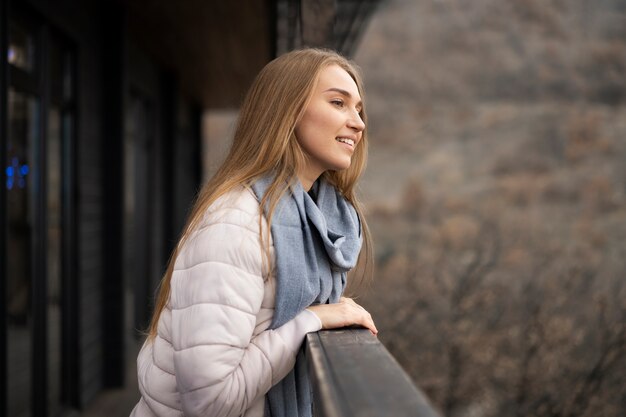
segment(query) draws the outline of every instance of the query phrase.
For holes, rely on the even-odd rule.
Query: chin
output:
[[[351,166],[351,162],[349,161],[346,163],[341,163],[335,164],[335,166],[330,170],[337,171],[342,171],[347,169]]]

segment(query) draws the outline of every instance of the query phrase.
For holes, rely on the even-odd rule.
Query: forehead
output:
[[[323,92],[331,88],[336,88],[347,91],[349,93],[359,102],[361,99],[357,85],[348,72],[339,66],[334,64],[326,67],[321,70],[319,76],[316,90],[319,92]]]

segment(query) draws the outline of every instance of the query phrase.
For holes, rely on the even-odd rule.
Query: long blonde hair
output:
[[[169,260],[166,271],[161,281],[147,337],[152,338],[156,335],[159,317],[170,297],[170,283],[176,258],[185,241],[196,228],[210,205],[221,196],[242,185],[250,185],[259,177],[270,172],[276,176],[261,202],[261,207],[268,207],[267,224],[271,224],[272,214],[280,198],[297,178],[300,167],[305,166],[307,156],[295,138],[294,129],[304,113],[321,70],[330,65],[339,65],[354,79],[364,103],[364,94],[361,76],[357,66],[331,50],[309,48],[290,52],[271,61],[260,71],[249,90],[241,107],[232,147],[224,162],[211,180],[206,183],[199,192],[180,239]],[[367,131],[363,130],[360,144],[355,149],[349,168],[341,171],[327,171],[322,175],[339,190],[345,198],[354,205],[361,221],[364,245],[359,258],[360,284],[372,272],[372,246],[369,230],[360,204],[355,194],[356,182],[365,168],[367,157]],[[269,261],[269,233],[261,234],[265,258]],[[360,114],[364,123],[368,124],[364,104]]]

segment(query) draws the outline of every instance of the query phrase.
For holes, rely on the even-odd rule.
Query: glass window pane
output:
[[[57,416],[62,409],[63,381],[62,371],[63,367],[62,342],[64,316],[62,307],[65,290],[63,279],[64,239],[63,221],[64,205],[67,196],[63,194],[71,189],[64,166],[68,163],[68,154],[73,138],[73,115],[71,108],[73,77],[72,54],[60,38],[49,37],[47,66],[49,82],[47,88],[49,92],[50,102],[47,119],[46,154],[46,171],[47,199],[46,205],[47,249],[47,308],[48,338],[47,342],[48,398],[48,414]]]
[[[6,308],[8,335],[7,347],[8,351],[8,416],[29,416],[31,397],[31,359],[32,345],[31,341],[32,319],[31,294],[31,251],[33,235],[33,205],[34,191],[33,172],[36,168],[32,165],[35,145],[38,139],[39,103],[35,97],[9,89],[7,158],[5,172],[7,195],[7,293]]]
[[[151,196],[151,159],[152,123],[153,119],[151,102],[145,97],[138,94],[131,94],[126,118],[125,157],[125,182],[125,220],[124,227],[126,231],[125,248],[126,272],[125,279],[127,287],[131,285],[134,296],[134,317],[133,321],[134,329],[145,329],[149,320],[149,301],[152,295],[150,289],[151,269],[151,258],[150,245],[141,245],[137,242],[151,242],[151,232],[150,223],[152,219]]]
[[[50,95],[52,103],[58,103],[62,102],[63,96],[63,86],[63,52],[59,45],[55,42],[50,42],[50,45],[48,57],[49,79],[50,80],[49,87]]]
[[[49,72],[49,88],[51,100],[54,104],[66,104],[72,101],[73,97],[73,55],[59,39],[53,38],[49,44],[48,64]]]
[[[7,61],[12,65],[28,72],[32,72],[35,68],[35,35],[27,29],[27,28],[15,21],[11,21],[9,25],[9,43],[7,53]]]
[[[73,62],[73,56],[70,52],[65,52],[63,58],[63,77],[62,81],[63,87],[63,97],[64,101],[71,101],[74,97]]]
[[[135,199],[136,191],[135,145],[136,141],[136,137],[139,127],[136,119],[137,105],[133,99],[132,103],[127,110],[125,128],[126,128],[124,144],[124,218],[123,229],[124,233],[123,246],[124,275],[125,289],[125,297],[127,306],[126,311],[128,312],[127,329],[129,333],[136,328],[134,307],[127,308],[135,302],[133,295],[134,282],[138,274],[137,267],[137,258],[135,250],[136,246],[136,203]]]
[[[47,268],[48,291],[47,298],[48,310],[48,410],[51,415],[56,415],[60,409],[61,355],[61,308],[62,238],[62,146],[61,113],[58,107],[51,107],[48,114],[47,161]]]

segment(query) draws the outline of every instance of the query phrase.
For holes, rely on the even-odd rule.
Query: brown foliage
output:
[[[536,0],[444,0],[429,2],[391,0],[377,13],[357,58],[367,75],[372,149],[371,179],[365,188],[375,203],[369,213],[377,247],[378,266],[374,288],[364,303],[375,317],[382,340],[446,416],[490,416],[614,417],[626,415],[626,349],[624,324],[626,320],[626,130],[624,102],[626,93],[626,11],[623,0],[592,1]],[[410,176],[401,190],[397,185],[408,172]]]
[[[534,214],[522,222],[510,222],[508,197],[500,192],[501,199],[473,200],[445,204],[446,199],[433,198],[420,203],[422,216],[418,218],[403,209],[394,216],[372,220],[396,223],[381,229],[393,232],[396,243],[389,256],[379,265],[377,285],[382,287],[366,305],[377,319],[381,338],[446,416],[596,416],[599,409],[604,416],[621,416],[625,411],[618,398],[626,394],[626,375],[623,370],[626,359],[626,303],[622,300],[626,290],[621,277],[605,272],[609,263],[619,270],[626,270],[625,260],[608,257],[602,249],[607,239],[599,231],[600,224],[592,217],[580,218],[568,239],[552,235],[555,224],[544,224],[540,198],[530,201]],[[414,188],[415,180],[407,185],[408,192]],[[555,223],[568,222],[561,216]]]

